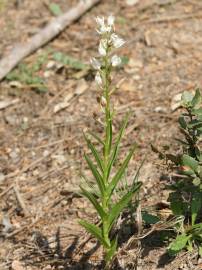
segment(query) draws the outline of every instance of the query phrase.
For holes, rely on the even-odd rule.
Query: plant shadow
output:
[[[145,238],[141,240],[142,254],[142,259],[143,259],[148,256],[151,251],[160,249],[165,248],[165,252],[160,256],[158,261],[157,268],[163,268],[167,265],[171,263],[175,258],[176,257],[170,256],[166,249],[167,245],[165,242],[165,236],[167,239],[169,231],[163,230],[161,231],[155,231]]]
[[[91,248],[87,248],[86,246],[89,240],[89,238],[85,241],[80,244],[78,236],[74,238],[67,248],[64,248],[62,244],[62,238],[60,234],[60,228],[58,228],[56,233],[54,237],[54,247],[52,246],[53,242],[48,241],[47,237],[42,234],[42,233],[38,231],[34,232],[33,236],[32,247],[26,254],[22,259],[25,261],[27,265],[37,266],[41,266],[50,265],[54,269],[75,270],[99,270],[103,269],[103,260],[99,258],[94,260],[93,256],[100,246],[99,243],[95,243]],[[75,259],[75,255],[79,255],[78,258],[80,259]]]

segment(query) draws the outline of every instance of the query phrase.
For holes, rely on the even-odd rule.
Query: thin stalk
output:
[[[105,185],[106,186],[106,190],[108,190],[109,180],[107,169],[108,169],[109,159],[111,147],[111,141],[110,128],[111,122],[110,124],[111,119],[110,104],[110,97],[109,93],[110,89],[110,67],[108,51],[105,57],[104,58],[104,95],[106,103],[105,104],[105,134],[104,155],[104,172],[103,176]],[[111,242],[109,238],[108,222],[106,218],[104,221],[103,219],[103,235],[106,242],[111,246]],[[106,191],[103,197],[102,204],[103,207],[106,212],[109,212],[108,194],[107,191]]]

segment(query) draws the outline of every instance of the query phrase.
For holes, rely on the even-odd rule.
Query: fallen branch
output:
[[[19,99],[15,99],[13,100],[8,101],[10,100],[8,100],[0,101],[0,110],[4,109],[19,102]]]
[[[30,213],[29,212],[21,195],[17,186],[15,185],[14,184],[13,189],[14,191],[19,204],[23,211],[25,216],[26,216]]]
[[[24,44],[20,44],[14,48],[8,56],[4,58],[0,61],[0,81],[5,78],[6,75],[23,59],[41,47],[46,44],[64,30],[68,26],[73,22],[78,19],[86,12],[96,4],[100,2],[100,0],[82,0],[79,4],[62,15],[56,18],[49,24],[38,33],[31,38],[28,42]]]

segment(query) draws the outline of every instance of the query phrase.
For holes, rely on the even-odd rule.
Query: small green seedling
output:
[[[128,154],[119,167],[116,162],[118,156],[120,144],[125,129],[127,125],[129,115],[127,114],[115,139],[114,138],[112,130],[114,112],[112,112],[110,99],[114,90],[111,85],[111,73],[113,68],[121,65],[121,58],[113,53],[114,50],[122,46],[125,42],[114,31],[114,16],[109,16],[106,24],[104,18],[96,18],[99,29],[97,31],[101,37],[98,50],[100,55],[99,59],[93,58],[91,63],[96,72],[95,80],[102,93],[101,92],[100,104],[104,114],[104,138],[102,139],[97,135],[90,133],[102,150],[100,152],[92,141],[88,133],[84,135],[85,139],[93,157],[93,159],[87,154],[85,154],[85,159],[91,172],[96,182],[92,185],[88,179],[87,182],[87,188],[81,185],[82,194],[89,200],[95,209],[100,220],[100,225],[96,225],[84,220],[80,220],[80,224],[98,240],[104,248],[106,266],[107,268],[117,249],[117,237],[111,236],[112,230],[119,216],[123,210],[131,201],[135,194],[137,194],[140,188],[141,183],[137,181],[133,181],[132,185],[128,188],[126,192],[120,195],[120,191],[118,200],[115,200],[119,186],[119,182],[121,182],[125,176],[126,170],[135,150],[136,146],[135,143]]]
[[[178,155],[160,154],[170,160],[175,166],[175,170],[177,169],[179,180],[172,185],[170,187],[172,191],[169,196],[170,206],[175,217],[182,217],[181,221],[176,228],[178,234],[175,240],[170,244],[169,249],[170,254],[174,255],[185,248],[191,251],[195,247],[197,247],[200,255],[202,256],[202,181],[202,152],[200,143],[202,135],[202,97],[199,89],[197,89],[194,95],[190,92],[183,92],[181,102],[184,111],[179,118],[180,131],[183,137],[176,140],[181,144],[182,151]]]
[[[45,80],[38,74],[45,62],[46,64],[47,60],[47,54],[42,54],[44,55],[40,55],[34,63],[29,65],[24,63],[19,64],[16,68],[7,75],[6,78],[9,81],[18,81],[23,84],[26,85],[27,85],[36,91],[36,92],[43,93],[47,92],[47,87],[45,83]]]

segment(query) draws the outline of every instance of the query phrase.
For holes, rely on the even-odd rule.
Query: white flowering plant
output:
[[[80,224],[98,240],[104,248],[106,268],[113,257],[117,249],[117,237],[112,237],[112,230],[115,225],[118,218],[121,213],[129,204],[140,189],[141,183],[137,181],[137,177],[135,177],[129,189],[117,199],[116,193],[119,184],[125,177],[127,168],[130,160],[136,148],[136,144],[134,144],[128,154],[119,167],[115,166],[119,150],[119,146],[128,122],[128,113],[126,116],[116,137],[113,136],[112,128],[114,113],[111,108],[111,103],[110,99],[113,92],[111,73],[114,67],[116,67],[121,64],[121,58],[113,51],[124,45],[125,41],[115,33],[114,20],[114,16],[109,16],[107,20],[103,17],[97,17],[96,20],[98,27],[97,31],[101,37],[98,48],[99,58],[92,58],[91,63],[96,72],[95,80],[101,92],[100,104],[104,113],[104,137],[102,140],[97,134],[90,133],[96,141],[101,147],[103,151],[99,151],[96,145],[92,142],[92,138],[87,133],[84,136],[92,155],[92,159],[88,154],[85,154],[85,159],[92,174],[95,180],[93,186],[90,181],[85,178],[87,186],[81,185],[82,194],[89,200],[95,209],[99,217],[100,221],[99,225],[93,224],[81,219]]]

